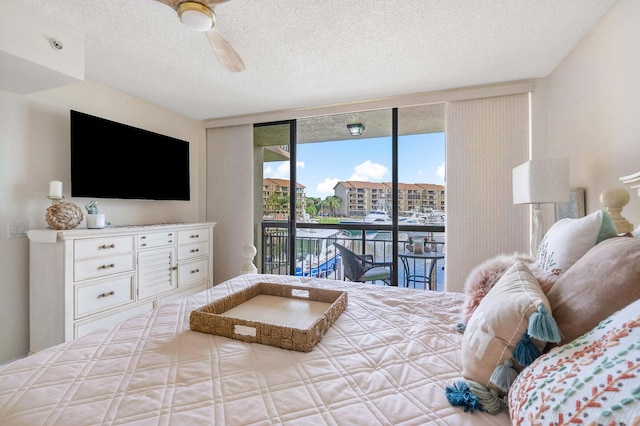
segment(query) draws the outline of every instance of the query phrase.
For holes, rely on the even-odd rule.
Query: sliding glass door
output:
[[[262,174],[263,178],[256,186],[256,199],[262,206],[262,228],[260,232],[262,243],[259,251],[262,258],[261,264],[263,272],[288,275],[295,275],[295,225],[296,217],[302,213],[302,203],[296,199],[300,196],[299,185],[295,185],[296,179],[295,161],[296,133],[295,120],[258,124],[254,125],[254,144],[256,155],[262,164]]]
[[[410,236],[426,234],[425,220],[417,221],[421,214],[444,211],[444,181],[436,179],[444,164],[444,107],[439,105],[369,111],[305,118],[292,121],[256,125],[254,131],[255,146],[263,158],[263,180],[261,190],[264,215],[262,230],[264,272],[344,278],[333,242],[339,242],[358,254],[370,256],[377,262],[393,263],[391,283],[403,285],[407,282],[405,270],[397,257],[406,248]],[[433,137],[428,133],[437,133],[439,137]]]
[[[397,211],[398,221],[397,240],[400,244],[398,256],[399,278],[399,286],[426,288],[434,290],[444,290],[445,223],[446,219],[445,190],[445,104],[432,104],[398,108],[398,180]]]

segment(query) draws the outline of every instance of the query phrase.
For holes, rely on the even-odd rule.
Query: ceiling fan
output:
[[[233,72],[238,72],[244,70],[245,66],[242,60],[238,54],[229,43],[218,31],[215,27],[216,17],[213,10],[216,5],[228,1],[226,0],[199,0],[195,1],[175,0],[156,0],[173,8],[177,13],[182,22],[191,29],[197,31],[206,32],[207,37],[217,56],[221,63],[228,69]]]

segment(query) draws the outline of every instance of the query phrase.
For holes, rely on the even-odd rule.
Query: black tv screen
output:
[[[70,110],[71,148],[71,197],[135,199],[164,200],[190,200],[189,147],[188,142],[83,113]]]

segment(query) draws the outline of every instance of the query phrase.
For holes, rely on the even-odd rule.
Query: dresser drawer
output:
[[[209,255],[209,242],[203,242],[201,243],[181,245],[178,246],[178,261],[182,260],[189,259],[201,256]]]
[[[88,279],[101,277],[134,270],[134,255],[132,254],[127,254],[112,256],[108,256],[83,260],[77,261],[74,264],[74,279],[76,282]]]
[[[168,246],[175,245],[176,238],[175,237],[175,231],[169,231],[165,232],[160,232],[141,234],[137,235],[137,249],[144,249],[164,246]]]
[[[133,252],[133,236],[115,236],[113,237],[108,237],[77,240],[74,243],[74,260],[82,259],[120,254]]]
[[[208,259],[203,259],[195,261],[182,263],[178,265],[178,286],[181,286],[203,278],[207,278],[209,275],[208,265],[209,263]]]
[[[75,318],[80,318],[98,312],[107,310],[114,307],[134,302],[134,274],[114,278],[91,282],[91,283],[75,285]]]
[[[178,244],[181,245],[197,243],[202,242],[209,241],[209,230],[206,228],[200,228],[196,229],[184,230],[178,232]]]

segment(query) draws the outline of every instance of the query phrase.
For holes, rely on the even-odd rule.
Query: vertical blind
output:
[[[512,205],[512,168],[528,160],[529,144],[529,93],[512,95],[451,102],[447,103],[446,203],[447,219],[446,236],[445,283],[447,291],[462,292],[469,272],[477,265],[498,254],[527,253],[529,234],[529,208],[525,205]]]
[[[254,212],[253,205],[254,199],[253,126],[249,125],[207,129],[207,166],[206,183],[207,220],[218,223],[213,229],[214,252],[214,267],[213,276],[215,284],[237,276],[243,264],[242,247],[247,244],[253,244],[254,239],[253,222]]]

